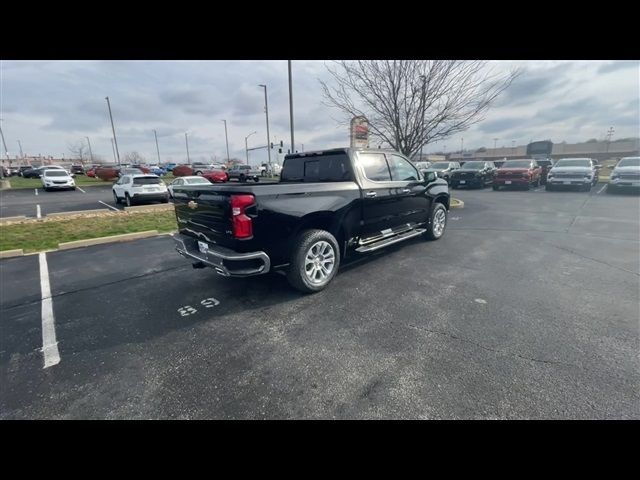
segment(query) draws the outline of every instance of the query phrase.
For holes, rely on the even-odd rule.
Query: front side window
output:
[[[359,162],[363,169],[366,177],[370,180],[379,182],[391,180],[391,175],[384,154],[380,153],[364,153],[359,155]]]
[[[391,172],[391,177],[393,181],[414,181],[419,179],[419,175],[416,169],[405,159],[397,155],[391,155],[389,158],[389,165]]]

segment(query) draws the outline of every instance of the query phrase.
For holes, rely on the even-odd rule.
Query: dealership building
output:
[[[562,158],[574,158],[585,157],[594,159],[600,162],[611,159],[617,159],[630,156],[640,156],[640,138],[613,141],[597,141],[572,144],[566,143],[551,143],[550,148],[550,157],[555,160]],[[535,142],[531,144],[511,147],[493,148],[483,148],[473,151],[466,151],[447,154],[447,160],[452,161],[467,161],[471,160],[502,161],[506,159],[527,158],[532,157],[530,146],[543,142]]]

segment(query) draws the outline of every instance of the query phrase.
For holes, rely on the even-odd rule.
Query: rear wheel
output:
[[[164,203],[168,203],[169,201],[169,195],[167,195],[166,197],[165,195],[165,199],[164,197],[161,202]]]
[[[324,230],[313,229],[302,232],[298,237],[294,247],[289,268],[287,274],[287,279],[294,288],[305,293],[313,293],[323,290],[330,282],[337,273],[340,262],[340,253],[337,241],[332,234]]]
[[[133,205],[133,202],[131,198],[128,193],[125,193],[125,199],[126,207],[127,205],[129,207]]]
[[[242,173],[239,177],[239,181],[241,182],[245,182],[245,175],[243,174]]]
[[[255,182],[258,183],[260,179],[260,177],[256,176],[254,179]]]
[[[446,228],[447,220],[447,211],[445,206],[441,203],[434,203],[431,210],[429,226],[425,234],[426,238],[430,240],[437,240],[442,237]]]
[[[492,187],[494,191],[495,191],[499,190],[499,186],[497,185],[493,185],[493,187]]]
[[[553,186],[551,184],[547,183],[545,185],[545,191],[551,191],[553,190]]]

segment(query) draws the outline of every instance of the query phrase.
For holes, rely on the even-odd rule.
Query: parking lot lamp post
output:
[[[292,69],[291,60],[288,60],[288,68],[289,90],[290,116],[291,143],[291,150],[293,151],[295,147],[294,138],[294,124],[293,105],[292,82]]]
[[[17,142],[19,146],[20,154],[21,158],[24,158],[23,150],[21,144],[20,140],[17,140]]]
[[[114,161],[118,162],[117,161],[116,154],[114,144],[113,138],[109,139],[111,140],[112,149],[114,158]]]
[[[93,165],[94,161],[91,146],[90,141],[88,136],[84,138],[86,138],[87,139],[90,155],[91,162]],[[82,162],[82,159],[81,160]]]
[[[158,144],[157,133],[155,129],[152,131],[154,132],[155,142],[156,144],[158,161],[158,165],[160,165],[161,161],[160,159],[159,148]]]
[[[185,132],[185,140],[187,156],[188,164],[191,164],[189,155],[188,142],[187,132]]]
[[[109,113],[112,128],[113,134],[113,141],[115,146],[115,150],[118,164],[120,167],[120,160],[116,134],[110,105],[109,96],[105,97],[105,98],[107,102]]]
[[[224,122],[225,130],[225,139],[226,143],[227,159],[227,164],[228,164],[230,160],[229,153],[228,139],[227,130],[227,122],[226,120],[222,120],[223,124]]]
[[[245,143],[246,157],[246,161],[247,165],[249,164],[248,149],[248,138],[252,135],[257,133],[257,131],[254,131],[245,137]]]
[[[268,161],[270,168],[271,166],[271,160],[270,143],[269,124],[268,109],[267,90],[267,86],[262,84],[258,85],[263,88],[264,88],[265,104],[266,123],[267,133],[267,141]]]

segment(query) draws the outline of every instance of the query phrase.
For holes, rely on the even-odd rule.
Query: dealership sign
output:
[[[358,116],[353,118],[350,123],[350,144],[352,148],[369,148],[369,127],[368,120],[363,116]]]

